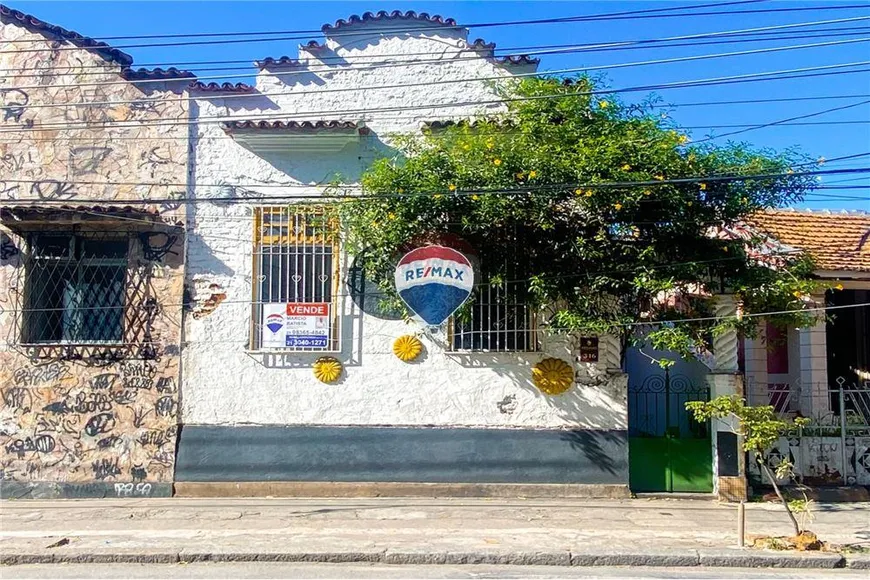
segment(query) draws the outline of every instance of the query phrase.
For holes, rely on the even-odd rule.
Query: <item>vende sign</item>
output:
[[[330,321],[330,303],[268,303],[263,305],[262,348],[301,348],[320,349],[329,347]]]
[[[286,312],[287,316],[324,316],[328,317],[329,313],[329,303],[288,303],[286,306]]]

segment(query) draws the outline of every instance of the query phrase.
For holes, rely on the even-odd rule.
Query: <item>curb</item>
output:
[[[521,552],[500,553],[496,552],[451,552],[399,551],[387,550],[368,552],[297,552],[275,553],[237,552],[209,553],[100,553],[0,554],[0,565],[51,564],[93,564],[116,563],[163,564],[202,562],[301,562],[324,563],[371,563],[413,565],[454,565],[477,564],[500,565],[534,565],[588,567],[614,566],[639,567],[717,567],[831,569],[837,568],[870,569],[870,558],[847,558],[839,554],[794,555],[761,552],[751,553],[723,550],[694,550],[653,553],[574,553],[566,551],[525,553]]]

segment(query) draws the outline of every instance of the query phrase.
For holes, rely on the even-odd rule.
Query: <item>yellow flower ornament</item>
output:
[[[393,344],[393,352],[401,361],[409,362],[415,359],[421,354],[423,347],[422,343],[417,337],[410,335],[404,335],[395,340]]]
[[[341,374],[343,368],[340,362],[336,359],[332,357],[320,357],[314,364],[313,368],[314,376],[320,381],[324,383],[332,383],[338,380]]]
[[[550,395],[556,395],[561,394],[570,389],[574,381],[574,370],[568,363],[563,360],[555,358],[547,358],[536,364],[532,370],[532,378],[536,387],[544,393]]]

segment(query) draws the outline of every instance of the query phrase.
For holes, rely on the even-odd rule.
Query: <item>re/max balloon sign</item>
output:
[[[409,309],[430,326],[439,326],[462,305],[472,292],[474,281],[474,271],[468,258],[458,251],[448,247],[434,245],[415,249],[406,254],[398,263],[395,273],[395,282],[398,293]]]

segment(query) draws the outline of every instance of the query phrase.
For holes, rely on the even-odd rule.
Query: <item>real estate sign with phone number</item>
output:
[[[292,347],[299,348],[326,348],[329,343],[330,317],[330,305],[326,303],[268,303],[263,306],[262,348],[273,348]]]

